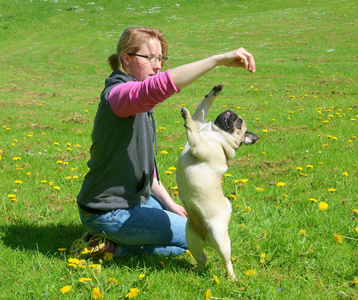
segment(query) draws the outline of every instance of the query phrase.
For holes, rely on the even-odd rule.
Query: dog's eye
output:
[[[241,129],[243,121],[241,118],[239,118],[236,124],[236,127],[239,129]]]

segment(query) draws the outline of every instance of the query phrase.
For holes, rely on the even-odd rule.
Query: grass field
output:
[[[132,298],[141,299],[327,299],[358,299],[358,98],[358,5],[354,0],[268,1],[163,1],[79,1],[0,0],[0,230],[0,299],[110,299]],[[244,117],[250,130],[262,138],[255,145],[240,148],[223,179],[224,193],[232,202],[233,211],[230,228],[234,269],[239,281],[233,283],[227,281],[224,267],[217,254],[208,249],[208,264],[203,274],[193,271],[194,262],[188,254],[173,258],[128,256],[112,261],[83,261],[76,267],[69,265],[66,250],[84,231],[78,216],[75,198],[79,191],[89,158],[90,136],[100,94],[110,70],[105,59],[115,51],[119,36],[125,27],[139,25],[161,28],[170,42],[169,57],[166,69],[242,46],[255,55],[257,66],[255,75],[241,70],[219,67],[156,108],[155,113],[158,132],[158,164],[162,181],[176,201],[180,201],[176,195],[175,168],[177,159],[186,140],[180,110],[184,104],[191,112],[215,84],[224,84],[225,88],[213,105],[208,118],[212,120],[225,109],[234,110]]]

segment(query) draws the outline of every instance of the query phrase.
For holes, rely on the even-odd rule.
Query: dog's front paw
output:
[[[221,92],[224,86],[222,85],[216,85],[215,87],[214,85],[213,91],[215,95]]]
[[[186,119],[189,113],[189,111],[184,107],[182,107],[181,110],[181,115],[183,119]]]

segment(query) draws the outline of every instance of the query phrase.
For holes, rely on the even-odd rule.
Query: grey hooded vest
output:
[[[124,118],[118,117],[112,110],[108,101],[108,95],[115,86],[130,81],[136,81],[132,76],[116,71],[111,74],[105,81],[105,88],[102,93],[94,123],[92,135],[92,145],[90,151],[91,157],[88,163],[89,171],[86,175],[80,192],[77,197],[77,201],[80,208],[91,213],[99,213],[117,209],[127,209],[149,200],[153,178],[155,162],[153,144],[153,137],[155,129],[152,111]]]

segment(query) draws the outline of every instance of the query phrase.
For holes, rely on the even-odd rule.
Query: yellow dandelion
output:
[[[136,297],[139,293],[140,291],[136,288],[131,288],[129,293],[127,293],[125,297],[128,298],[132,298]]]
[[[140,274],[139,277],[140,279],[144,279],[146,275],[144,274]]]
[[[217,276],[215,275],[213,275],[215,283],[217,284],[221,283],[220,282]]]
[[[103,293],[101,293],[100,288],[96,287],[92,289],[92,298],[94,299],[98,299],[103,298]]]
[[[17,197],[13,194],[8,194],[8,197],[10,198],[14,198]]]
[[[261,130],[265,133],[267,133],[269,131],[266,129]]]
[[[313,168],[313,165],[306,165],[306,168]]]
[[[236,195],[232,194],[230,194],[230,198],[234,200],[238,200],[237,199]]]
[[[284,182],[279,182],[278,181],[277,186],[282,187],[286,185]]]
[[[93,264],[89,266],[91,267],[90,268],[94,270],[95,272],[100,273],[101,273],[101,265],[99,264]]]
[[[334,188],[329,188],[328,190],[329,192],[333,192],[338,191]]]
[[[113,278],[109,278],[107,281],[107,285],[108,284],[118,285],[118,281],[117,280]]]
[[[174,171],[176,170],[176,167],[169,167],[169,170]]]
[[[106,251],[104,255],[104,260],[107,261],[111,261],[112,260],[114,255],[113,254],[113,253]]]
[[[60,290],[62,294],[66,294],[71,290],[72,286],[71,285],[67,285],[67,286],[62,287]]]
[[[21,184],[24,183],[20,180],[15,180],[14,182],[17,184]]]
[[[358,233],[358,227],[355,228],[356,233]]]
[[[309,198],[309,201],[315,202],[319,202],[314,198]]]
[[[264,189],[260,187],[257,187],[256,190],[260,192],[264,191]]]
[[[318,205],[318,208],[322,211],[329,209],[328,208],[328,204],[324,202],[320,202]]]
[[[166,155],[168,154],[168,152],[164,150],[160,152],[163,154]]]
[[[21,158],[19,157],[13,157],[13,160],[16,161],[21,160]]]
[[[339,242],[337,243],[342,243],[342,236],[339,234],[334,233],[334,237],[333,237],[335,241]]]
[[[58,186],[54,186],[53,188],[57,190],[58,190],[62,189]]]
[[[212,293],[210,289],[208,289],[205,291],[204,298],[206,300],[208,300],[212,298]]]
[[[64,248],[58,248],[58,251],[66,251],[68,249]]]
[[[90,278],[82,277],[84,278],[80,278],[79,281],[80,282],[82,283],[86,282],[90,282],[93,280]]]
[[[298,234],[298,236],[300,236],[307,237],[306,230],[305,229],[301,229]]]
[[[348,172],[343,172],[342,175],[346,177],[348,176]]]
[[[356,276],[353,281],[354,282],[352,283],[357,285],[358,284],[358,280]]]
[[[357,214],[358,214],[358,209],[353,209],[353,212]]]
[[[297,170],[302,171],[304,169],[301,167],[296,167]]]
[[[226,177],[231,177],[233,175],[226,173],[223,175]]]
[[[256,276],[257,274],[258,273],[254,270],[250,269],[251,270],[247,270],[246,273],[247,276]]]

